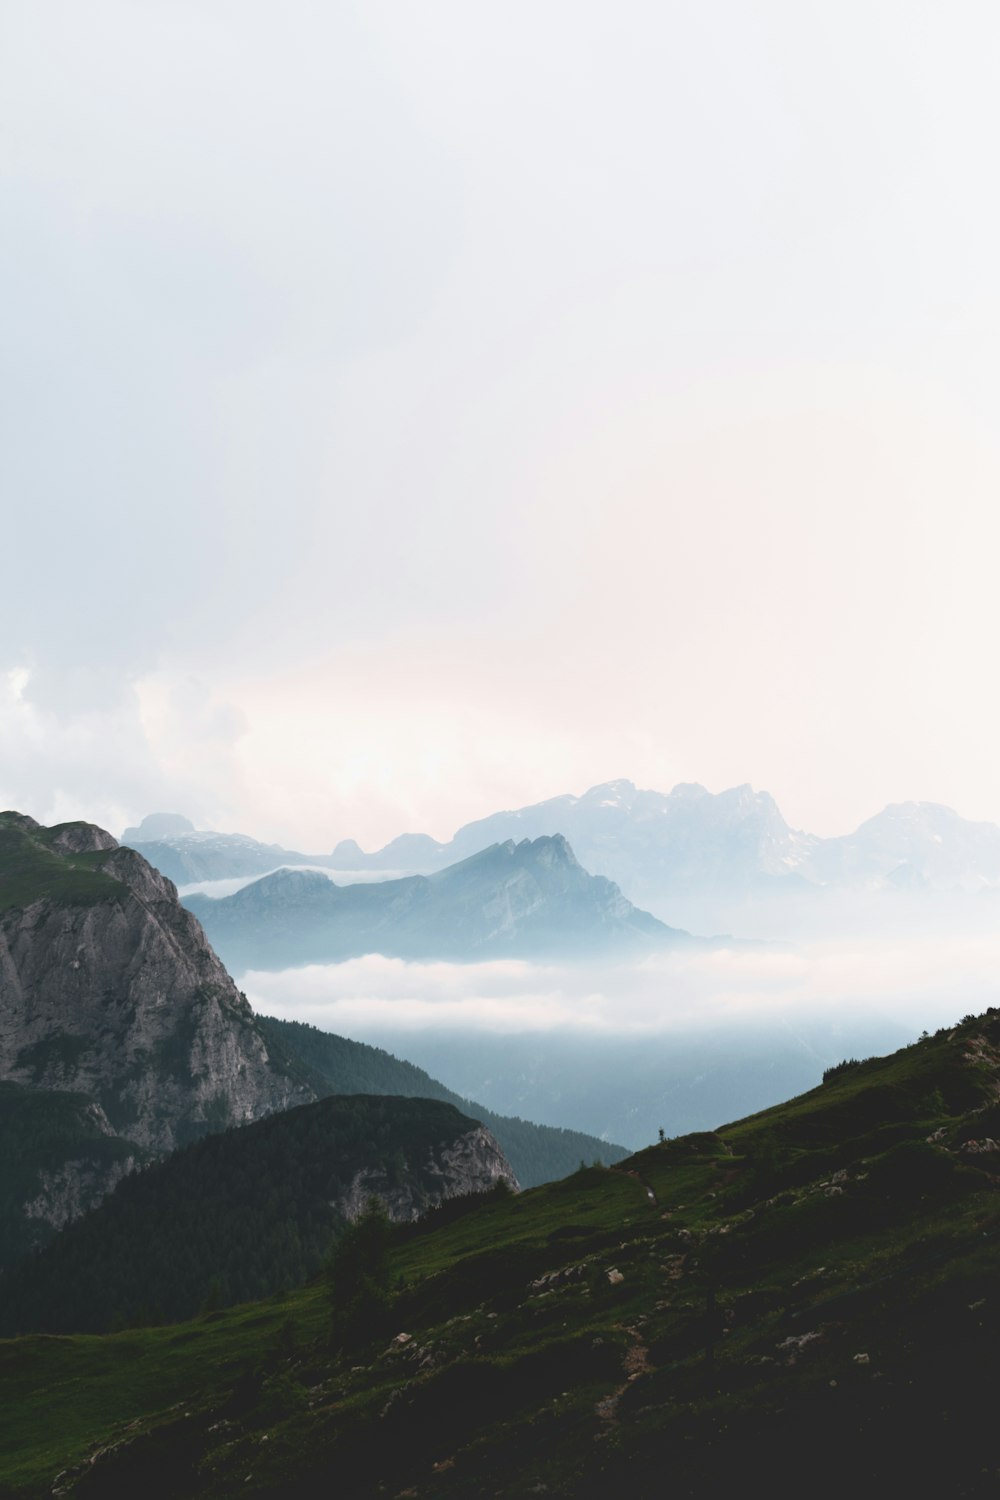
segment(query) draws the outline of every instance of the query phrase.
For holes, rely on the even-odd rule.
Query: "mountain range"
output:
[[[434,873],[494,844],[563,834],[586,870],[616,882],[631,901],[658,901],[705,892],[720,894],[807,894],[819,891],[976,890],[1000,886],[1000,827],[966,820],[947,807],[926,801],[891,804],[851,833],[827,839],[790,827],[770,794],[745,785],[714,794],[697,784],[680,784],[668,793],[638,789],[628,780],[617,780],[593,787],[581,796],[565,795],[468,823],[444,844],[424,834],[403,834],[376,852],[366,853],[351,839],[342,840],[330,854],[306,855],[239,835],[201,832],[174,823],[172,831],[159,820],[177,815],[154,815],[124,838],[178,884],[262,874],[281,865],[310,865],[360,876]]]
[[[0,1484],[3,1495],[285,1500],[336,1491],[349,1500],[408,1493],[449,1500],[548,1494],[583,1500],[607,1496],[723,1495],[761,1475],[770,1494],[990,1495],[997,1480],[992,1422],[997,1361],[1000,1012],[971,1015],[884,1058],[842,1057],[807,1094],[721,1127],[656,1142],[607,1168],[595,1165],[523,1193],[487,1122],[447,1098],[420,1098],[417,1071],[374,1049],[253,1014],[168,880],[102,830],[79,822],[47,828],[11,812],[0,816],[0,1199],[5,1247],[20,1250],[4,1277],[4,1326],[27,1331],[0,1344],[0,1398],[6,1418]],[[564,839],[545,835],[483,850],[454,880],[455,921],[465,892],[474,935],[500,866],[530,884],[543,872],[563,883],[569,921],[598,893],[592,924],[616,897],[578,867]],[[39,1332],[120,1328],[58,1339]],[[519,919],[545,911],[526,897]],[[425,882],[447,890],[447,868]]]
[[[257,1017],[210,946],[196,917],[179,903],[175,886],[138,855],[92,824],[72,823],[46,828],[20,813],[0,815],[0,1264],[14,1260],[99,1203],[127,1174],[195,1140],[339,1093],[423,1094],[452,1106],[465,1103],[414,1067],[339,1038],[308,1047],[298,1031]],[[512,1147],[525,1163],[528,1182],[571,1170],[582,1156],[616,1158],[623,1152],[592,1137],[511,1120]],[[507,1123],[492,1114],[489,1122],[503,1133]]]
[[[338,961],[374,952],[407,959],[471,960],[501,957],[540,958],[555,956],[636,955],[694,940],[628,903],[614,883],[584,870],[561,834],[496,844],[436,873],[370,883],[338,885],[319,871],[282,868],[225,897],[190,894],[185,903],[199,918],[217,951],[235,972]]]
[[[462,827],[448,844],[437,845],[423,836],[406,835],[368,856],[350,840],[337,845],[332,858],[343,869],[399,868],[408,857],[429,868],[461,858],[497,840],[531,838],[558,832],[565,834],[585,868],[617,881],[630,896],[645,889],[664,896],[698,890],[734,891],[826,887],[976,888],[1000,884],[1000,829],[995,824],[970,822],[939,803],[907,802],[891,805],[847,835],[827,839],[791,828],[771,795],[745,784],[714,795],[698,784],[679,784],[668,794],[637,789],[629,780],[618,780],[594,787],[581,796],[561,796],[514,811],[500,812]]]

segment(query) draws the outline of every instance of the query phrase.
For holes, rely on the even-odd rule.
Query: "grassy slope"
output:
[[[327,1312],[319,1288],[176,1327],[97,1338],[25,1339],[0,1345],[0,1389],[11,1435],[4,1476],[15,1495],[47,1494],[55,1472],[109,1442],[119,1446],[71,1481],[79,1494],[309,1495],[327,1492],[333,1474],[344,1497],[410,1490],[421,1496],[525,1495],[538,1485],[564,1495],[718,1494],[758,1468],[773,1494],[859,1492],[905,1483],[913,1494],[979,1495],[995,1483],[990,1421],[1000,1329],[1000,1203],[989,1167],[997,1157],[959,1152],[962,1141],[999,1133],[1000,1019],[994,1016],[842,1074],[819,1090],[720,1131],[651,1147],[615,1170],[592,1169],[399,1242],[393,1257],[398,1290],[394,1325],[414,1335],[410,1343],[333,1355],[322,1341]]]
[[[107,851],[79,854],[56,852],[49,846],[63,825],[29,831],[8,815],[0,814],[0,910],[26,907],[45,896],[67,905],[90,905],[113,897],[122,891],[121,883],[101,873],[100,865],[107,857]]]

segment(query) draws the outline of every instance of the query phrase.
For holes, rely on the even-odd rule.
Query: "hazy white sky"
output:
[[[578,0],[309,3],[6,0],[0,12],[3,588],[0,592],[0,801],[47,819],[85,815],[116,828],[156,808],[318,850],[349,834],[372,846],[409,827],[445,836],[466,819],[620,775],[667,790],[678,779],[769,788],[793,824],[840,833],[890,800],[927,798],[1000,821],[996,671],[1000,537],[1000,211],[994,186],[1000,123],[1000,11],[986,0],[713,1],[601,4]]]

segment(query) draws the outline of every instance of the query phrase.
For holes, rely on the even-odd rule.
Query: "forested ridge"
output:
[[[441,1178],[428,1168],[433,1152],[473,1130],[476,1124],[440,1100],[357,1096],[333,1097],[204,1139],[123,1180],[103,1205],[65,1229],[46,1249],[21,1261],[5,1278],[0,1331],[104,1331],[114,1327],[179,1320],[202,1310],[254,1299],[302,1284],[317,1272],[346,1221],[336,1205],[361,1170],[386,1187],[438,1192]]]
[[[613,1165],[628,1154],[623,1147],[571,1129],[536,1124],[517,1117],[502,1116],[446,1088],[420,1068],[376,1047],[350,1040],[305,1023],[261,1016],[256,1020],[269,1045],[276,1048],[318,1092],[342,1095],[358,1092],[414,1096],[444,1100],[485,1125],[498,1140],[523,1188],[562,1178],[577,1169],[582,1161]]]

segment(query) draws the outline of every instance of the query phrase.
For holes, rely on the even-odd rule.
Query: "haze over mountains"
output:
[[[553,955],[633,957],[693,939],[631,905],[611,881],[585,872],[561,834],[496,844],[430,876],[416,875],[374,884],[338,885],[318,871],[282,868],[225,898],[189,894],[186,905],[197,914],[217,949],[234,972],[340,961],[373,952],[408,959],[542,958]]]
[[[408,1094],[465,1104],[418,1070],[348,1040],[311,1041],[307,1060],[302,1033],[256,1017],[169,880],[103,830],[81,822],[45,828],[18,812],[0,815],[0,1264],[28,1251],[95,1205],[130,1171],[205,1136],[338,1093]],[[532,1182],[573,1169],[582,1154],[599,1155],[603,1146],[594,1137],[533,1127],[519,1120],[511,1122],[512,1139]],[[444,1182],[442,1196],[467,1189]],[[490,1115],[490,1125],[504,1133],[506,1123]]]
[[[500,812],[462,827],[448,844],[437,844],[421,835],[406,835],[368,856],[351,841],[339,843],[332,856],[341,868],[398,867],[406,858],[447,864],[497,840],[564,833],[584,867],[618,882],[630,897],[643,890],[661,895],[686,893],[692,889],[742,890],[841,885],[872,888],[884,886],[974,889],[1000,883],[1000,827],[970,822],[939,804],[919,802],[892,804],[848,835],[826,839],[789,827],[771,794],[742,785],[714,795],[698,784],[679,784],[668,794],[636,788],[629,780],[618,780],[594,787],[581,796],[564,795],[517,810]]]
[[[552,1123],[569,1122],[635,1146],[663,1124],[672,1130],[698,1128],[736,1102],[748,1113],[809,1085],[846,1050],[884,1051],[941,1013],[932,993],[942,982],[969,1007],[992,998],[983,946],[991,942],[1000,890],[1000,830],[932,803],[895,803],[848,835],[826,839],[791,828],[770,795],[742,786],[716,795],[690,784],[664,794],[617,781],[467,824],[447,844],[413,833],[368,854],[346,840],[318,858],[280,851],[289,867],[306,860],[315,869],[285,869],[237,892],[206,880],[206,894],[186,896],[228,961],[241,972],[257,1006],[387,1047],[495,1108]],[[179,829],[145,845],[151,857],[232,878],[226,837]],[[558,890],[559,859],[544,869],[531,853],[539,842],[572,857],[580,870],[574,902]],[[610,905],[597,922],[581,890],[602,875]],[[279,850],[256,843],[251,857],[266,866]]]
[[[630,901],[652,903],[704,893],[734,896],[792,895],[836,891],[854,892],[907,891],[973,892],[1000,886],[1000,827],[969,821],[939,804],[918,801],[892,804],[848,834],[827,839],[790,827],[770,794],[745,785],[714,794],[696,784],[680,784],[668,793],[638,789],[627,779],[596,785],[581,796],[563,795],[524,808],[499,812],[464,826],[445,844],[423,834],[403,834],[379,850],[367,854],[351,838],[340,841],[331,854],[306,855],[236,835],[199,832],[190,827],[165,832],[161,823],[147,819],[125,839],[179,884],[260,874],[284,864],[308,864],[357,875],[435,873],[497,843],[564,835],[585,870],[615,881]]]

